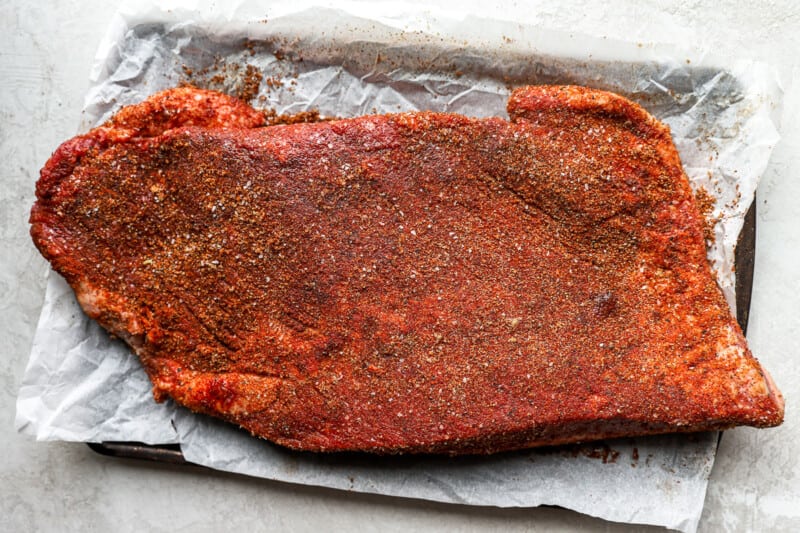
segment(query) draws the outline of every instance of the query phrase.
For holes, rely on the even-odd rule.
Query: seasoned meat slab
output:
[[[104,125],[62,144],[42,170],[30,228],[37,247],[74,289],[85,312],[138,353],[159,401],[168,397],[193,410],[223,418],[273,442],[296,449],[326,451],[481,453],[618,436],[728,428],[735,425],[774,426],[783,420],[783,399],[746,345],[708,266],[699,213],[667,128],[630,100],[584,87],[519,88],[509,97],[509,121],[420,112],[263,128],[263,115],[226,95],[190,88],[171,89],[124,109]]]

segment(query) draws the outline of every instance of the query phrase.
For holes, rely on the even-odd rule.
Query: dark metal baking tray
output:
[[[743,331],[747,332],[751,298],[755,255],[756,223],[756,203],[755,198],[745,217],[743,228],[739,235],[735,252],[737,320]],[[192,464],[185,460],[178,444],[158,445],[150,445],[134,442],[103,442],[99,443],[87,443],[92,450],[106,456],[131,458],[175,464]]]

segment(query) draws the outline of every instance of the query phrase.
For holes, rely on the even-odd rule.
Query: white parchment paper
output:
[[[780,100],[775,77],[764,64],[724,62],[720,68],[701,51],[562,34],[527,25],[393,3],[323,5],[305,0],[276,4],[244,0],[220,5],[190,0],[162,3],[137,2],[121,7],[98,51],[81,130],[97,125],[123,105],[140,101],[155,91],[186,82],[235,93],[245,88],[247,65],[264,76],[253,104],[287,114],[316,108],[325,117],[425,109],[455,112],[475,116],[505,116],[505,101],[512,86],[542,83],[575,83],[612,90],[632,98],[670,126],[692,186],[703,187],[716,198],[716,240],[709,253],[729,302],[734,303],[733,251],[742,221],[778,136],[769,115]],[[50,278],[30,360],[18,398],[17,428],[41,440],[178,442],[187,460],[217,469],[280,480],[375,493],[475,505],[512,506],[558,505],[613,521],[660,525],[684,531],[696,530],[717,443],[717,433],[629,439],[484,457],[376,457],[350,454],[324,455],[291,452],[254,438],[232,426],[187,411],[170,403],[154,404],[148,380],[134,355],[83,314],[69,286],[55,273]]]

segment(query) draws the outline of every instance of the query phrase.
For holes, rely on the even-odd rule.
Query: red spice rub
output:
[[[480,453],[617,436],[780,424],[784,412],[780,394],[751,354],[713,278],[705,256],[702,221],[667,128],[630,101],[612,94],[578,87],[524,87],[511,94],[508,109],[511,121],[432,113],[411,113],[256,128],[264,116],[231,98],[189,87],[168,91],[122,111],[107,124],[61,145],[42,171],[31,217],[33,242],[74,288],[86,312],[134,348],[152,380],[157,400],[169,396],[191,409],[224,418],[276,443],[298,449],[336,451]]]

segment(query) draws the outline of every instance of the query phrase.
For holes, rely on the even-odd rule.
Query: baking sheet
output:
[[[261,2],[242,2],[222,8],[177,1],[161,8],[141,2],[122,7],[100,48],[81,130],[99,123],[124,104],[136,102],[158,90],[187,81],[234,93],[247,91],[247,65],[264,76],[253,103],[282,113],[316,109],[323,115],[342,116],[421,109],[442,110],[476,116],[503,115],[509,87],[529,83],[576,83],[614,90],[638,101],[670,126],[693,186],[706,188],[717,200],[715,244],[709,251],[726,294],[733,303],[733,248],[745,211],[778,136],[769,115],[778,98],[773,75],[765,65],[739,63],[721,68],[699,64],[695,54],[651,44],[644,46],[556,33],[533,27],[398,4],[339,4],[337,9],[300,2],[266,6]],[[151,399],[149,382],[134,356],[84,316],[64,281],[54,273],[49,280],[45,303],[18,401],[17,428],[40,439],[180,443],[187,460],[214,468],[287,481],[384,494],[479,505],[513,506],[558,505],[610,520],[654,524],[689,531],[696,529],[716,446],[716,434],[629,439],[594,445],[512,453],[483,458],[332,456],[290,452],[255,439],[233,427]]]

